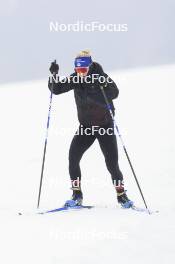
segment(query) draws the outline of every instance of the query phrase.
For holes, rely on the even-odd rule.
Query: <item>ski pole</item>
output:
[[[150,213],[142,191],[139,183],[135,172],[129,156],[125,145],[120,132],[115,120],[114,115],[112,111],[111,104],[110,104],[108,99],[104,90],[104,87],[102,86],[100,86],[101,90],[105,100],[107,106],[107,110],[108,109],[110,114],[115,127],[119,137],[121,141],[122,146],[126,155],[128,161],[134,177],[139,190],[145,206],[149,213]]]
[[[40,180],[39,191],[38,195],[37,210],[39,207],[40,203],[41,193],[43,178],[44,170],[45,160],[47,147],[48,135],[49,128],[50,122],[51,109],[52,105],[53,91],[53,79],[52,81],[52,86],[51,90],[50,97],[49,107],[47,120],[46,133],[44,147],[42,162],[41,173]],[[56,60],[53,62],[56,63]]]

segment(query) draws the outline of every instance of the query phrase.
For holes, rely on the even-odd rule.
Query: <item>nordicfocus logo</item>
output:
[[[55,22],[51,21],[49,24],[50,33],[51,32],[92,32],[106,32],[104,31],[111,32],[127,32],[128,30],[128,26],[127,24],[123,24],[107,23],[107,24],[99,22],[100,21],[93,21],[86,23],[83,21],[78,21],[75,23],[70,23],[66,24],[64,23],[60,23],[56,21]]]
[[[59,76],[57,73],[55,76],[51,75],[49,77],[50,83],[54,82],[55,83],[87,83],[92,84],[98,81],[101,84],[113,83],[112,79],[108,76],[106,77],[102,75],[96,74],[89,75],[85,76],[76,75],[67,77],[65,76]]]

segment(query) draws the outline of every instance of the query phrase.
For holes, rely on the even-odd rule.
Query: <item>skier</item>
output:
[[[116,136],[114,130],[114,125],[99,85],[102,85],[112,108],[113,115],[115,111],[112,100],[118,97],[119,91],[115,83],[103,70],[99,63],[92,61],[91,54],[87,51],[81,51],[74,60],[75,72],[63,81],[57,79],[59,66],[56,62],[52,62],[49,70],[55,78],[49,79],[48,87],[56,95],[67,92],[74,89],[74,95],[77,107],[78,117],[80,125],[72,140],[69,152],[69,170],[73,194],[71,199],[66,202],[66,206],[71,206],[82,205],[83,199],[83,195],[81,187],[81,179],[80,160],[85,152],[93,143],[97,139],[103,154],[104,155],[107,168],[111,175],[114,186],[116,190],[118,203],[125,208],[133,207],[133,203],[127,196],[124,188],[123,177],[122,173],[119,168],[118,159],[118,150]]]

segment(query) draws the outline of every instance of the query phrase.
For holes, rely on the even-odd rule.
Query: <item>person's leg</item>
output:
[[[126,192],[124,188],[123,177],[122,173],[119,168],[118,159],[118,151],[116,135],[109,135],[105,133],[104,135],[99,135],[98,133],[98,140],[102,151],[104,155],[107,168],[111,175],[117,194],[117,199],[121,206],[125,208],[128,208],[133,206],[133,202],[127,198]]]
[[[81,181],[81,174],[80,165],[80,161],[85,151],[92,145],[95,140],[95,136],[91,135],[86,135],[83,129],[83,134],[81,134],[80,130],[80,126],[79,128],[79,133],[75,135],[71,143],[69,153],[69,170],[71,181],[75,183],[75,185],[78,184],[79,181]]]
[[[83,198],[83,194],[81,188],[81,178],[80,161],[85,151],[92,145],[95,140],[95,136],[90,135],[86,135],[84,130],[83,129],[83,134],[80,133],[81,129],[81,125],[78,130],[79,133],[75,135],[72,141],[69,152],[69,170],[71,181],[72,188],[73,192],[72,199],[67,201],[65,204],[69,206],[82,205]]]
[[[109,135],[106,133],[103,135],[98,134],[98,136],[97,138],[99,142],[100,146],[101,149],[105,158],[106,165],[109,172],[110,172],[113,183],[115,186],[119,186],[122,185],[123,181],[123,176],[121,171],[120,170],[118,162],[118,149],[117,144],[116,135]]]

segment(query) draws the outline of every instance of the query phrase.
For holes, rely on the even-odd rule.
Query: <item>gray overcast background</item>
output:
[[[78,51],[82,49],[90,49],[93,55],[94,60],[98,61],[102,64],[106,71],[124,68],[139,67],[162,64],[169,64],[175,62],[175,0],[109,0],[105,1],[99,0],[76,0],[72,1],[62,0],[28,0],[8,0],[1,2],[0,11],[0,34],[1,38],[0,43],[0,83],[46,78],[48,74],[48,67],[51,61],[56,58],[60,65],[61,70],[60,74],[67,74],[73,71],[73,60]],[[60,23],[76,23],[78,20],[86,22],[97,21],[104,23],[128,24],[128,32],[86,32],[82,33],[74,32],[49,32],[49,25],[50,21],[57,21]]]

